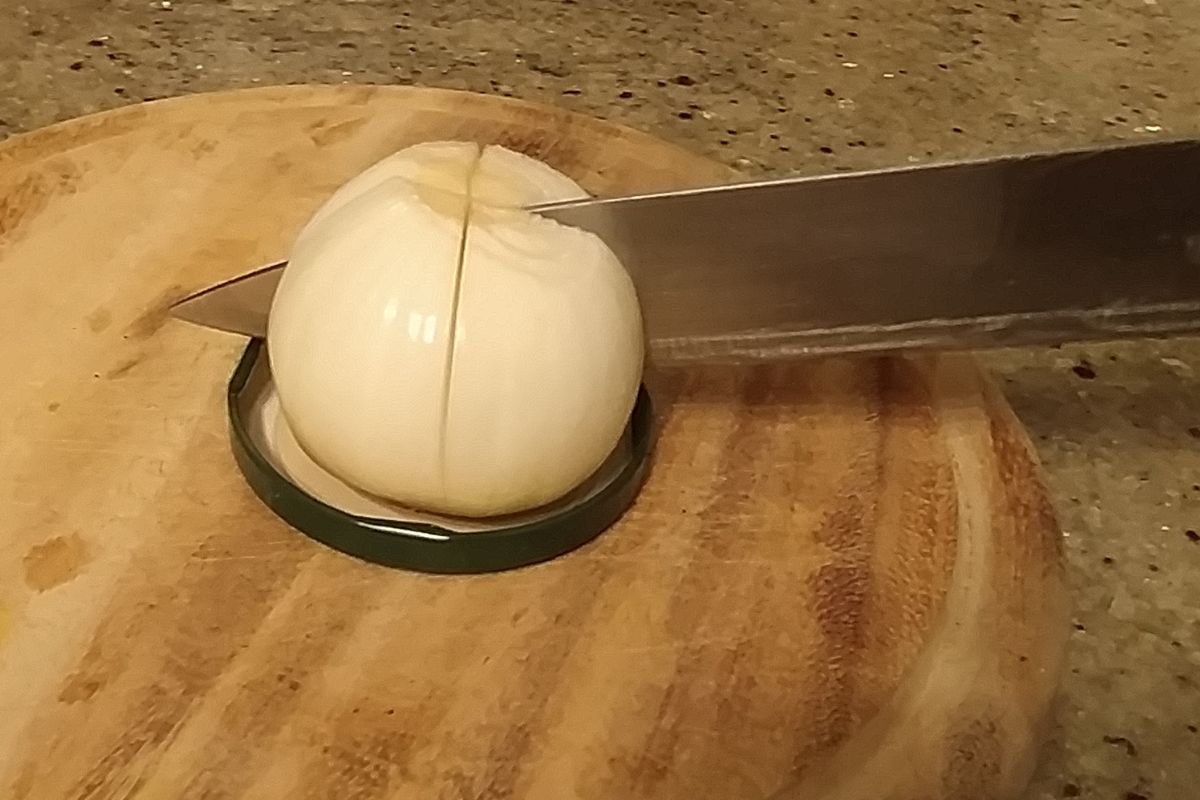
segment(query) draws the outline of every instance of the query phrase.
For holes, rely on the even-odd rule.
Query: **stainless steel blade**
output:
[[[1200,331],[1200,140],[1125,145],[861,173],[752,182],[696,190],[538,206],[535,210],[560,222],[594,231],[612,247],[634,277],[643,309],[652,357],[659,362],[770,360],[816,354],[927,349],[965,349],[1182,334]],[[273,265],[183,300],[175,315],[209,326],[256,336],[265,335],[267,311],[282,265]]]
[[[638,285],[651,347],[659,361],[776,359],[808,354],[909,349],[978,348],[1187,333],[1200,330],[1200,140],[1127,145],[865,173],[747,183],[722,188],[546,206],[536,209],[560,222],[597,232],[617,253]]]
[[[276,262],[262,267],[211,287],[182,299],[171,307],[172,316],[203,326],[254,337],[265,338],[270,306],[286,262]]]

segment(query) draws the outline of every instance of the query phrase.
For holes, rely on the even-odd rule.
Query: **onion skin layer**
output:
[[[436,142],[410,147],[383,160],[345,184],[316,212],[297,239],[271,308],[268,347],[282,411],[299,444],[323,467],[354,487],[400,504],[451,515],[489,517],[529,510],[560,498],[588,478],[616,446],[632,411],[644,365],[642,323],[633,281],[600,238],[522,210],[525,205],[587,196],[577,184],[543,163],[500,147],[460,142]]]

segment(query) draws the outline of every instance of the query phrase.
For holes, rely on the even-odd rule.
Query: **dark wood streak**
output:
[[[305,566],[321,576],[312,589],[286,609],[286,620],[274,634],[270,646],[272,658],[258,665],[259,669],[242,683],[232,703],[221,712],[217,730],[223,733],[217,740],[208,740],[198,757],[207,767],[190,781],[183,794],[188,797],[237,796],[248,789],[265,765],[262,757],[290,719],[297,704],[303,702],[306,685],[318,680],[341,641],[341,635],[351,628],[364,609],[386,591],[388,574],[379,570],[364,580],[364,565],[323,552]],[[230,748],[223,734],[235,730],[244,747]],[[392,734],[389,744],[394,751],[411,742]],[[356,774],[368,775],[370,770],[357,770]]]
[[[53,125],[29,133],[12,136],[0,143],[0,166],[34,164],[47,158],[69,153],[96,143],[136,131],[146,116],[147,110],[145,105],[125,107]]]
[[[350,731],[337,741],[325,746],[323,752],[324,758],[320,763],[326,771],[318,783],[306,783],[301,789],[302,797],[317,800],[334,797],[362,799],[394,796],[390,789],[393,770],[398,769],[403,772],[405,764],[418,742],[419,731]]]
[[[945,796],[953,798],[970,798],[974,800],[998,800],[994,788],[999,778],[1003,753],[997,734],[998,729],[995,721],[985,714],[967,721],[949,734],[946,748],[950,758],[943,771],[943,789]]]
[[[721,444],[722,458],[708,501],[699,514],[700,532],[698,547],[692,551],[681,585],[686,587],[670,605],[668,627],[673,630],[691,631],[702,640],[710,606],[685,599],[697,596],[730,596],[730,588],[709,567],[714,562],[728,561],[745,544],[721,529],[728,519],[737,518],[736,508],[746,505],[753,474],[737,468],[736,463],[742,453],[755,451],[763,443],[750,433],[747,417],[738,419],[725,435]],[[640,755],[627,766],[631,776],[621,781],[642,798],[661,797],[663,785],[670,777],[679,780],[682,776],[672,775],[670,768],[683,737],[679,719],[693,712],[695,679],[710,668],[711,652],[702,642],[684,645],[677,659],[673,676],[659,703],[655,723]],[[757,368],[751,371],[740,392],[739,403],[759,404],[770,395],[769,372]],[[718,670],[727,674],[732,667],[732,650]],[[616,793],[614,787],[603,796]]]
[[[26,220],[31,219],[46,207],[51,197],[51,188],[42,173],[32,172],[10,187],[0,185],[0,245],[5,245],[15,240],[18,229]]]
[[[368,689],[354,700],[354,704],[324,723],[325,733],[316,753],[304,763],[299,795],[304,800],[323,800],[330,797],[349,798],[356,800],[395,796],[397,781],[410,782],[414,777],[412,758],[421,745],[424,736],[437,729],[448,710],[454,691],[453,685],[439,684],[430,686],[418,702],[407,706],[390,696],[388,686],[371,681]],[[453,763],[453,753],[447,753],[447,760]]]
[[[211,688],[294,579],[301,565],[317,553],[317,546],[299,537],[270,532],[275,524],[249,495],[215,519],[210,508],[175,517],[174,524],[180,532],[213,529],[193,550],[179,549],[165,562],[159,552],[147,560],[135,559],[127,574],[141,587],[139,593],[123,595],[107,611],[95,638],[59,693],[62,697],[86,697],[86,701],[69,707],[77,719],[87,715],[86,729],[93,732],[93,745],[108,742],[66,795],[82,800],[103,797],[141,775],[150,773],[204,694]],[[193,450],[199,461],[210,442],[201,440]],[[46,796],[35,789],[30,797]],[[42,755],[53,758],[54,748]]]
[[[185,567],[174,587],[172,600],[154,608],[145,633],[130,643],[135,658],[152,666],[134,678],[134,701],[120,726],[121,733],[105,755],[83,775],[70,794],[83,800],[102,796],[105,792],[123,784],[136,757],[141,773],[152,769],[195,707],[228,666],[294,578],[302,564],[317,553],[315,545],[295,538],[281,546],[273,543],[268,554],[244,526],[226,528],[209,537]]]
[[[885,389],[882,394],[886,433],[881,444],[881,461],[888,466],[876,493],[878,508],[871,568],[873,578],[868,599],[869,643],[860,663],[877,665],[877,669],[861,669],[857,713],[863,719],[876,715],[905,675],[905,666],[917,658],[944,607],[945,588],[951,580],[957,546],[957,538],[943,534],[958,529],[957,487],[934,407],[936,401],[925,368],[920,361],[897,358],[884,361]]]
[[[1010,641],[996,668],[1011,681],[1030,682],[1035,669],[1056,675],[1061,666],[1064,650],[1062,639],[1046,636],[1047,629],[1067,632],[1071,606],[1060,588],[1065,582],[1063,544],[1055,512],[1038,479],[1038,464],[1032,445],[1015,424],[1015,414],[1004,405],[989,408],[988,423],[997,465],[992,495],[994,507],[1005,511],[1003,518],[1009,522],[999,529],[993,543],[996,565],[996,580],[1005,603],[997,611],[1000,623],[1011,628]],[[1022,703],[1032,706],[1027,713],[1036,719],[1038,703],[1049,702],[1049,696],[1022,698]],[[1046,720],[1039,735],[1045,736],[1050,726]]]
[[[1019,539],[997,543],[1002,548],[1017,546],[1019,552],[1033,558],[1056,576],[1063,574],[1064,566],[1061,558],[1063,546],[1054,509],[1045,491],[1029,491],[1027,487],[1037,487],[1039,470],[1036,456],[1027,439],[1014,424],[1015,419],[1011,411],[1001,406],[989,408],[989,428],[998,466],[998,489],[1002,492],[998,502],[1015,518],[1011,533]],[[1024,535],[1031,532],[1033,536]]]
[[[320,147],[336,144],[338,142],[351,137],[370,121],[366,116],[331,122],[327,120],[323,120],[309,127],[309,134],[314,144]]]
[[[40,170],[30,170],[14,183],[0,183],[0,253],[21,237],[23,227],[32,221],[52,203],[76,192],[83,178],[83,171],[70,159],[60,157],[47,160]]]
[[[501,694],[501,707],[509,702],[523,705],[527,710],[518,724],[503,726],[488,747],[486,761],[489,767],[478,790],[480,799],[497,800],[517,797],[516,790],[523,772],[528,768],[527,757],[539,731],[546,729],[556,696],[566,675],[564,665],[576,646],[589,635],[589,613],[614,569],[613,562],[594,561],[583,574],[567,568],[570,558],[582,558],[585,554],[576,554],[561,562],[542,567],[555,573],[555,578],[542,593],[546,598],[563,597],[567,600],[556,609],[556,618],[569,626],[571,634],[556,636],[533,657],[523,662]],[[529,699],[530,687],[536,687],[534,697]]]
[[[129,336],[138,339],[146,339],[154,335],[169,319],[171,305],[188,294],[185,288],[177,284],[173,284],[162,290],[149,301],[142,310],[127,327],[126,332]]]
[[[870,428],[867,441],[857,441],[848,450],[854,455],[837,482],[836,501],[815,532],[815,540],[831,550],[830,558],[808,579],[812,608],[822,639],[814,655],[823,666],[818,668],[816,697],[821,698],[821,712],[814,720],[809,745],[798,752],[793,769],[801,775],[815,757],[834,749],[851,734],[858,721],[853,714],[855,674],[863,647],[866,605],[873,576],[870,566],[876,514],[876,487],[881,484],[885,467],[881,455],[887,435],[888,367],[876,360],[872,370],[875,385],[868,414]]]

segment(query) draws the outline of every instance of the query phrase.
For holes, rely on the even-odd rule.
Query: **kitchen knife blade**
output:
[[[557,221],[595,232],[611,247],[634,278],[643,312],[651,357],[658,362],[775,360],[817,354],[937,349],[967,349],[1200,333],[1200,139],[1130,144],[863,172],[745,182],[690,190],[542,205],[531,209]],[[275,264],[187,298],[172,310],[183,319],[252,336],[265,335],[268,306],[283,264]]]

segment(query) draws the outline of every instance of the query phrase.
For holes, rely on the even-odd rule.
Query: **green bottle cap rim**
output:
[[[265,351],[263,339],[251,339],[232,375],[226,392],[231,446],[237,464],[252,490],[268,508],[298,531],[338,551],[380,565],[429,573],[466,574],[507,570],[546,561],[569,552],[589,542],[614,523],[633,502],[646,476],[655,435],[652,402],[644,385],[640,387],[627,432],[632,446],[630,457],[607,483],[580,501],[548,516],[516,523],[499,521],[494,529],[465,532],[425,521],[404,521],[355,515],[321,501],[292,482],[275,464],[251,433],[245,399]]]

